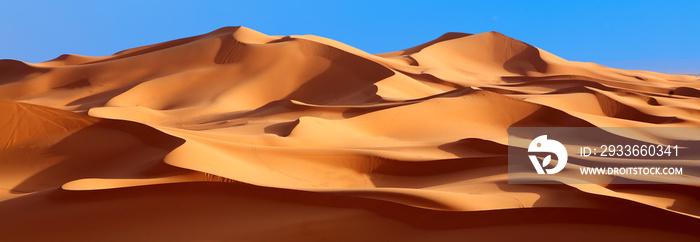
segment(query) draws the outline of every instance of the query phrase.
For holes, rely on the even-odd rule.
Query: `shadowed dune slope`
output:
[[[0,101],[0,110],[4,115],[0,117],[0,129],[3,134],[0,144],[3,148],[0,152],[0,182],[4,193],[8,191],[12,194],[25,194],[60,187],[68,182],[84,178],[130,178],[137,179],[179,177],[184,181],[195,179],[202,180],[203,174],[166,165],[162,159],[170,151],[184,143],[182,139],[165,134],[145,125],[128,121],[102,119],[51,108],[16,102]]]
[[[338,236],[346,240],[502,240],[552,238],[697,240],[700,211],[700,188],[696,185],[641,185],[573,184],[524,185],[508,184],[508,127],[700,127],[700,81],[698,77],[616,69],[590,63],[567,61],[541,49],[496,32],[473,34],[449,33],[419,46],[388,53],[370,54],[336,41],[312,35],[270,36],[245,27],[225,27],[206,34],[125,50],[106,57],[63,55],[42,64],[0,59],[0,218],[0,236],[0,240],[151,240],[337,240]],[[649,140],[671,139],[662,134],[646,134]],[[699,140],[690,133],[685,143]]]

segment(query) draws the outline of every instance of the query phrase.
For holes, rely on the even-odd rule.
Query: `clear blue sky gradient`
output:
[[[624,68],[674,72],[700,72],[700,45],[700,1],[506,1],[342,1],[140,1],[0,1],[0,59],[16,59],[28,62],[46,61],[64,53],[97,56],[108,55],[124,49],[202,34],[226,26],[245,26],[270,35],[313,34],[337,40],[371,53],[389,52],[421,44],[448,32],[477,33],[491,31],[498,31],[570,60],[595,62]],[[658,67],[653,63],[667,63],[666,67]]]

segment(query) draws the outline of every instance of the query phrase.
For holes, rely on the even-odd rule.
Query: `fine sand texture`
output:
[[[202,35],[125,50],[109,56],[93,57],[66,54],[40,64],[0,59],[0,241],[450,241],[635,240],[696,241],[700,239],[700,189],[699,185],[508,184],[508,127],[700,127],[700,77],[608,68],[594,63],[567,61],[541,49],[496,32],[475,34],[449,33],[413,48],[373,55],[339,42],[314,35],[270,36],[245,27],[227,27]]]

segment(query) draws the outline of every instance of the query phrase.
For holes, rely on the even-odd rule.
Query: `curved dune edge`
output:
[[[63,236],[83,240],[121,229],[121,240],[143,238],[143,227],[123,225],[142,215],[156,237],[162,240],[212,240],[279,239],[291,236],[313,241],[334,234],[356,239],[403,238],[457,239],[466,237],[492,239],[536,238],[557,228],[556,238],[571,236],[594,239],[613,234],[635,238],[689,239],[700,235],[696,230],[700,213],[700,187],[691,185],[600,185],[512,185],[507,183],[507,128],[517,126],[568,127],[700,127],[700,81],[697,77],[615,69],[591,63],[572,62],[497,32],[475,34],[449,33],[427,43],[401,51],[373,55],[336,41],[316,36],[269,36],[244,27],[227,27],[206,34],[122,51],[105,57],[63,55],[42,64],[0,59],[0,198],[0,215],[12,218],[13,231],[0,221],[0,233],[10,238],[44,240]],[[44,212],[56,226],[40,226],[45,233],[28,235],[34,221],[40,220]],[[661,134],[646,134],[645,140],[675,139]],[[83,223],[99,219],[109,225],[104,227]],[[582,233],[574,228],[600,231],[600,234]],[[173,227],[190,227],[170,234]],[[83,234],[74,228],[93,228]],[[352,233],[361,229],[372,233]],[[505,230],[518,233],[493,233]]]

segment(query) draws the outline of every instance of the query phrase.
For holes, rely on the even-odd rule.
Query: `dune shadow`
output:
[[[549,75],[547,76],[534,77],[530,76],[502,76],[501,79],[506,83],[505,86],[514,86],[512,87],[529,86],[556,87],[558,90],[549,93],[562,93],[571,92],[572,90],[566,90],[566,88],[579,88],[573,91],[580,90],[584,87],[591,87],[606,91],[620,91],[633,90],[637,92],[647,93],[649,95],[665,96],[668,97],[671,89],[664,87],[651,86],[613,80],[602,79],[580,75]]]
[[[117,96],[142,83],[140,82],[135,82],[125,86],[119,87],[114,89],[92,94],[72,101],[65,106],[80,105],[76,108],[79,110],[86,110],[95,107],[100,107],[105,105],[108,101]]]
[[[468,138],[440,145],[436,148],[453,154],[459,158],[422,161],[406,161],[396,160],[379,157],[370,157],[370,167],[367,171],[359,170],[363,172],[392,176],[393,178],[387,181],[382,177],[370,176],[375,186],[382,187],[400,187],[421,188],[435,186],[457,182],[468,179],[507,173],[507,155],[508,147],[491,141],[473,138]]]
[[[507,155],[508,147],[504,145],[488,140],[481,139],[477,138],[466,138],[457,141],[440,145],[436,148],[451,153],[459,157],[468,157],[476,155],[474,154],[493,155]]]
[[[241,26],[237,26],[233,27],[224,27],[211,32],[206,34],[184,38],[169,41],[152,45],[120,51],[116,53],[111,57],[104,59],[91,62],[83,63],[86,64],[93,64],[106,62],[141,55],[166,49],[194,42],[205,38],[212,35],[227,33],[229,32],[232,33],[238,30]]]
[[[596,126],[587,121],[582,119],[566,113],[563,111],[556,109],[550,107],[542,106],[534,112],[522,119],[512,124],[511,127],[596,127]]]
[[[473,35],[468,33],[452,32],[448,32],[431,41],[415,46],[407,49],[401,50],[399,55],[409,55],[417,53],[424,49],[437,43],[438,43],[450,40],[465,37]],[[414,62],[416,60],[412,58],[411,58]],[[417,61],[415,65],[418,65]]]
[[[146,125],[129,121],[105,119],[77,131],[66,137],[48,149],[45,154],[52,159],[57,158],[59,161],[26,179],[12,189],[16,193],[23,193],[39,191],[49,187],[60,187],[67,182],[84,178],[153,178],[187,173],[189,170],[169,165],[163,162],[164,156],[184,143],[184,139],[169,135]]]
[[[670,91],[669,90],[669,95],[678,95],[690,97],[700,97],[700,90],[690,87],[679,87],[674,90]]]
[[[214,59],[214,63],[219,64],[228,64],[236,62],[243,53],[245,49],[246,44],[235,39],[233,34],[227,34],[219,37],[221,44],[219,49]]]
[[[273,134],[277,135],[281,137],[285,137],[289,136],[296,126],[300,123],[300,119],[296,119],[295,121],[288,122],[284,122],[270,125],[264,128],[264,132],[269,134]]]
[[[524,76],[528,76],[528,72],[535,72],[546,73],[548,69],[548,63],[543,60],[538,49],[528,44],[522,43],[522,44],[526,45],[525,49],[510,58],[504,62],[503,67],[506,71]]]
[[[291,38],[289,41],[297,41],[303,54],[310,56],[320,57],[326,59],[332,63],[321,73],[305,82],[296,90],[288,95],[285,99],[299,100],[306,103],[320,105],[328,104],[333,105],[346,105],[376,103],[382,102],[382,98],[376,94],[378,89],[375,83],[392,76],[396,74],[394,71],[382,65],[362,57],[347,52],[334,47],[307,40]]]
[[[50,71],[50,68],[45,68],[33,67],[23,62],[15,60],[7,59],[0,59],[0,85],[10,83],[21,80],[26,77],[33,74],[42,74]]]

